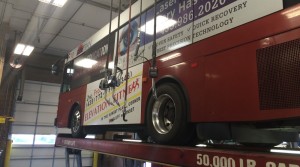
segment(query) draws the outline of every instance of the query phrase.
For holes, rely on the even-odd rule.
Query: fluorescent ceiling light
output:
[[[66,0],[54,0],[52,4],[52,5],[60,7],[64,6],[64,4],[68,1]]]
[[[51,4],[58,7],[63,7],[64,5],[67,1],[68,0],[39,0],[39,1],[44,3]]]
[[[49,4],[51,0],[39,0],[40,2],[47,3]]]
[[[29,45],[28,44],[25,48],[25,49],[22,54],[22,55],[27,56],[29,56],[32,52],[34,49],[34,47]]]
[[[156,32],[159,32],[172,26],[177,23],[175,20],[169,19],[167,17],[163,16],[157,16],[156,21]],[[145,25],[141,26],[141,31],[145,32],[146,34],[153,35],[154,33],[154,19],[151,20],[145,23]]]
[[[23,53],[25,46],[24,44],[19,44],[21,43],[17,44],[16,49],[15,47],[14,54],[22,55],[21,54]]]
[[[31,54],[34,49],[34,47],[30,45],[27,45],[19,43],[19,45],[18,43],[14,51],[14,54],[28,56]]]
[[[97,61],[87,58],[83,58],[85,59],[82,59],[75,63],[75,65],[85,68],[93,68],[91,67],[97,63]]]

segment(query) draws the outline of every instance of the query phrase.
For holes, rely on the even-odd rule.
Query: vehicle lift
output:
[[[71,135],[59,134],[56,139],[55,145],[58,147],[64,147],[69,151],[66,151],[66,160],[69,161],[69,154],[74,153],[77,161],[77,166],[81,167],[81,150],[87,150],[104,154],[113,155],[126,158],[146,161],[155,164],[155,167],[184,166],[187,167],[300,167],[300,155],[292,154],[286,154],[270,152],[270,149],[258,148],[248,148],[231,145],[227,145],[226,147],[197,147],[175,146],[170,146],[146,143],[126,142],[122,141],[106,140],[86,139],[72,138]],[[68,165],[67,161],[65,165]]]

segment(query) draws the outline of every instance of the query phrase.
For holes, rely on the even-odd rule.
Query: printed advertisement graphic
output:
[[[111,33],[110,36],[111,40],[108,40],[109,36],[107,36],[99,41],[95,44],[92,47],[89,51],[76,58],[75,57],[73,69],[74,67],[74,72],[72,75],[72,82],[71,87],[73,88],[86,84],[90,83],[104,77],[104,73],[107,57],[108,55],[111,62],[113,58],[112,53],[113,55],[113,50],[114,48],[112,47],[114,43],[115,33]],[[96,64],[95,64],[90,67],[83,67],[82,65],[78,65],[79,62],[85,60],[96,61]]]
[[[127,101],[126,116],[127,122],[123,121],[124,102],[125,94],[125,75],[123,72],[123,80],[121,85],[115,89],[114,95],[120,104],[120,107],[115,103],[112,97],[113,93],[112,89],[107,91],[107,100],[113,103],[113,105],[109,104],[105,99],[105,92],[99,88],[100,80],[91,83],[87,85],[86,102],[84,116],[84,125],[102,125],[125,124],[129,124],[140,123],[141,115],[141,96],[143,64],[140,64],[129,69],[129,75],[127,91]]]
[[[119,30],[119,33],[118,46],[116,46],[116,49],[118,49],[118,67],[122,68],[120,69],[124,69],[126,68],[127,58],[127,53],[129,48],[129,66],[135,65],[134,64],[134,56],[135,50],[137,46],[138,42],[138,30],[140,26],[140,18],[138,17],[130,22],[130,30],[128,24]]]
[[[262,0],[264,1],[258,0],[209,0],[207,1],[199,1],[195,6],[196,8],[195,13],[195,17],[193,33],[193,42],[196,42],[233,28],[251,21],[267,15],[279,10],[283,8],[282,0]],[[214,10],[219,8],[219,10]]]
[[[267,15],[277,11],[283,8],[282,0],[237,0],[162,0],[156,7],[157,13],[157,23],[156,27],[157,31],[157,41],[156,39],[157,48],[156,52],[158,56],[188,45],[241,25]],[[152,50],[153,34],[147,33],[153,31],[153,24],[150,23],[154,16],[154,8],[147,10],[146,26],[145,30],[141,29],[145,39],[145,57],[151,60]],[[164,19],[162,23],[159,20]]]

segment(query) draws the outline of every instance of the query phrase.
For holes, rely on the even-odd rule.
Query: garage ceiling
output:
[[[13,48],[15,44],[15,41],[33,45],[35,49],[33,54],[37,55],[38,54],[58,56],[64,56],[73,49],[88,38],[102,27],[109,22],[110,12],[110,0],[68,0],[62,8],[51,5],[41,2],[38,0],[0,0],[0,21],[1,25],[7,24],[9,26],[9,30],[5,38],[12,47]],[[117,11],[119,0],[113,0],[113,17],[117,17]],[[121,0],[121,9],[124,10],[129,5],[129,0]]]

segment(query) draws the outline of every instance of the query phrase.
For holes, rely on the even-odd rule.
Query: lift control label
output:
[[[299,164],[295,164],[288,162],[278,162],[278,160],[274,160],[274,161],[262,158],[263,159],[254,159],[244,158],[240,158],[235,155],[231,157],[227,156],[220,156],[197,153],[197,160],[196,162],[197,166],[206,167],[300,167]]]

